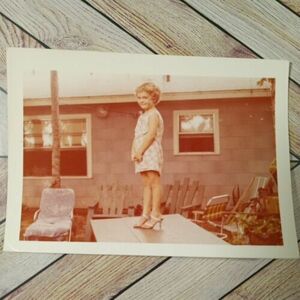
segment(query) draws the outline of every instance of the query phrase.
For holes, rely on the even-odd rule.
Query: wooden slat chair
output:
[[[168,201],[170,194],[171,194],[172,186],[171,184],[165,184],[164,186],[163,184],[163,189],[161,201],[161,209],[162,213],[165,213],[168,209],[169,202]]]
[[[166,214],[174,214],[178,213],[188,218],[192,217],[192,211],[196,209],[201,209],[204,192],[204,186],[199,186],[199,181],[195,181],[189,186],[190,178],[185,178],[182,185],[180,185],[180,181],[176,180],[169,192],[169,196],[166,202],[166,210],[163,212]]]
[[[127,217],[129,210],[129,206],[132,206],[132,186],[127,186],[129,185],[122,186],[118,184],[114,184],[110,185],[109,184],[105,185],[100,185],[97,190],[98,194],[97,203],[93,206],[88,208],[87,216],[86,221],[86,229],[85,231],[86,241],[90,241],[94,239],[93,235],[92,230],[90,223],[91,219],[106,219]],[[132,209],[134,210],[134,206]]]
[[[117,218],[124,217],[128,215],[128,210],[130,199],[132,187],[127,186],[129,185],[122,186],[118,184],[114,184],[112,185],[100,185],[98,192],[99,199],[96,205],[92,207],[89,207],[88,218],[97,219]]]
[[[270,180],[270,177],[262,176],[254,176],[250,181],[248,185],[238,200],[233,208],[232,207],[231,213],[236,212],[243,212],[245,208],[249,206],[250,202],[254,199],[257,199],[259,196],[259,192],[260,188],[265,188],[268,184]],[[230,221],[231,215],[229,215],[227,219],[223,221],[225,221],[225,223],[229,223]]]
[[[226,212],[224,216],[222,227],[226,229],[232,229],[233,225],[237,226],[238,220],[238,216],[242,216],[244,218],[250,217],[254,215],[259,218],[266,217],[271,217],[271,216],[280,218],[278,194],[273,192],[273,177],[254,177],[236,205],[230,212]],[[271,183],[271,189],[269,188]]]

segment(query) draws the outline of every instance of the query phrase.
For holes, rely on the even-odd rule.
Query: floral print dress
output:
[[[149,119],[152,114],[157,114],[159,119],[159,123],[156,134],[155,139],[153,142],[144,153],[143,158],[141,162],[135,162],[135,173],[139,173],[145,171],[149,171],[151,170],[156,171],[161,175],[163,160],[163,155],[162,144],[161,144],[164,127],[163,120],[158,110],[155,107],[153,110],[144,112],[139,118],[135,130],[134,147],[134,151],[137,151],[142,144],[144,140],[145,135],[149,132]]]

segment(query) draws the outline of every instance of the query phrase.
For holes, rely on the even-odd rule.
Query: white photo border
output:
[[[295,258],[299,257],[292,200],[289,154],[288,123],[288,93],[289,61],[251,59],[188,57],[135,54],[103,53],[92,51],[51,50],[10,48],[7,51],[8,99],[8,183],[6,225],[4,251],[29,252],[95,254],[126,255],[209,257],[282,258]],[[182,76],[231,77],[247,78],[252,77],[260,77],[275,78],[276,82],[275,117],[276,156],[277,160],[279,197],[283,240],[284,244],[280,246],[256,246],[181,244],[126,243],[66,242],[49,242],[19,241],[21,215],[23,176],[23,164],[22,160],[23,142],[23,72],[28,69],[55,70],[60,71],[67,69],[76,72],[95,70],[95,66],[101,66],[96,71],[105,73],[108,69],[110,74],[146,74],[153,75],[170,74]]]

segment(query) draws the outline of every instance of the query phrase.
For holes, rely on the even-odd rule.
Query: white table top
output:
[[[196,244],[227,244],[226,242],[200,227],[178,214],[171,215],[164,215],[162,225],[161,231],[157,225],[155,230],[133,228],[133,225],[138,222],[139,217],[129,217],[114,219],[105,219],[91,220],[91,225],[97,242],[120,242],[153,243],[173,243]]]

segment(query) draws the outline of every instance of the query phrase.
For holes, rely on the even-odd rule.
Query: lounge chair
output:
[[[40,203],[40,209],[35,212],[34,217],[34,222],[25,231],[24,236],[25,240],[57,240],[59,241],[64,240],[71,241],[73,210],[75,202],[75,195],[73,189],[61,189],[47,188],[43,190]]]
[[[266,187],[270,179],[266,177],[257,176],[252,178],[248,185],[242,194],[236,202],[233,208],[230,208],[230,195],[226,194],[212,197],[208,201],[204,210],[197,211],[193,211],[194,217],[194,222],[200,225],[204,225],[206,223],[212,226],[217,231],[216,234],[223,239],[227,237],[227,234],[224,233],[224,229],[228,231],[237,231],[236,226],[232,226],[231,221],[237,212],[244,212],[245,209],[249,207],[253,200],[259,199],[259,193],[260,189]]]
[[[217,232],[213,231],[220,238],[224,239],[228,236],[223,232],[223,226],[221,226],[224,220],[224,214],[227,210],[230,201],[230,197],[227,193],[222,195],[212,197],[208,200],[204,210],[198,210],[192,212],[194,216],[193,222],[201,226],[205,227],[205,224],[207,224],[215,229],[216,228]],[[220,233],[218,228],[220,224]]]

